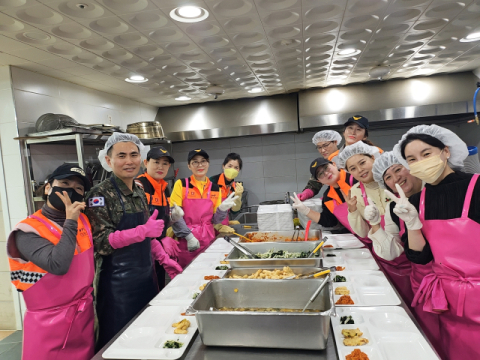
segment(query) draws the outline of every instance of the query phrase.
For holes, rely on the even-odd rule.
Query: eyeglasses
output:
[[[330,166],[330,164],[328,164],[321,172],[317,174],[317,178],[320,179],[324,178],[326,174],[327,170],[329,170]]]
[[[198,161],[194,161],[191,163],[193,167],[206,166],[208,162],[207,160],[203,160],[199,162]]]
[[[318,146],[317,144],[316,149],[321,151],[324,150],[325,150],[334,142],[332,141],[328,142],[328,143],[321,146]]]

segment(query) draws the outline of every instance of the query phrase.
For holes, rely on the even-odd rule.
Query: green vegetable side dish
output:
[[[330,257],[336,257],[336,255],[334,254],[328,254],[325,256]]]
[[[195,299],[198,297],[199,293],[197,292],[193,294],[192,298]]]
[[[342,316],[340,319],[340,324],[344,325],[347,324],[354,324],[354,320],[353,320],[352,316]]]
[[[217,270],[228,270],[229,268],[229,267],[225,265],[222,265],[218,266],[214,269]]]
[[[291,258],[308,258],[311,253],[311,251],[301,252],[291,252],[283,250],[274,251],[276,249],[272,249],[265,253],[259,253],[255,254],[260,258],[263,259],[280,258],[284,259]],[[247,255],[243,255],[238,258],[241,259],[248,259]],[[321,252],[317,252],[314,256],[319,257]]]
[[[334,282],[346,282],[346,278],[345,277],[340,275],[336,275],[334,279]]]
[[[178,341],[173,340],[169,340],[167,341],[166,341],[163,347],[163,348],[178,349],[182,347],[183,345],[184,344]]]

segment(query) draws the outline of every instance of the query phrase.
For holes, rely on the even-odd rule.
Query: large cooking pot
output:
[[[149,122],[140,122],[128,124],[126,129],[127,133],[135,134],[138,138],[144,139],[165,138],[164,132],[162,127],[160,123],[156,121]]]

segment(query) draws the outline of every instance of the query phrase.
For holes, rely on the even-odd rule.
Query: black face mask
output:
[[[63,196],[63,191],[67,192],[68,196],[73,204],[75,201],[82,202],[84,201],[84,196],[76,192],[75,189],[71,188],[65,188],[56,186],[52,188],[52,192],[51,193],[48,197],[48,199],[51,205],[56,209],[60,211],[65,211],[65,205],[62,200],[56,193],[57,192],[61,193]]]

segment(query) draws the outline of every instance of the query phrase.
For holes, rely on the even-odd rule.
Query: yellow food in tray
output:
[[[282,269],[269,270],[265,270],[259,269],[254,273],[250,275],[242,275],[244,276],[236,275],[232,275],[228,278],[239,279],[282,279],[293,276],[295,275],[290,267],[287,266]]]
[[[350,295],[350,292],[347,287],[343,286],[341,287],[339,287],[335,288],[335,295]]]
[[[342,329],[342,335],[346,338],[351,338],[361,336],[363,335],[363,331],[362,333],[359,328],[355,329]]]
[[[206,284],[202,284],[199,288],[200,291],[203,291],[205,287],[206,287],[208,283],[204,283]]]
[[[369,343],[369,340],[365,338],[362,338],[363,332],[361,332],[359,328],[355,329],[344,329],[342,330],[342,334],[345,338],[342,343],[346,346],[360,346],[365,345]]]
[[[180,322],[172,324],[172,327],[175,327],[174,334],[187,334],[188,332],[188,328],[189,328],[191,324],[189,320],[185,319],[184,319],[180,321]]]

